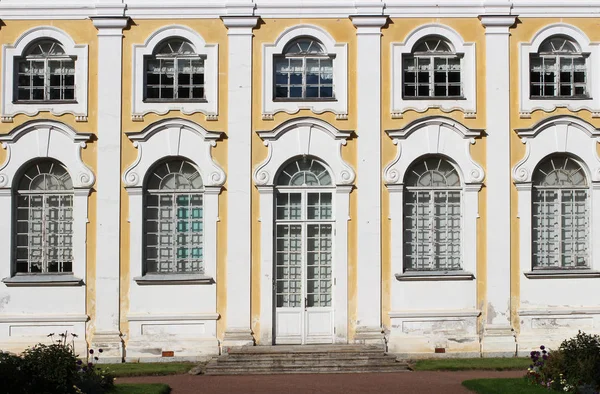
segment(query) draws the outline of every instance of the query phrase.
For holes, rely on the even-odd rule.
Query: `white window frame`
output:
[[[531,128],[515,130],[526,147],[525,156],[513,167],[512,176],[518,193],[518,203],[520,259],[520,267],[525,276],[530,279],[556,277],[598,276],[600,269],[600,239],[594,234],[600,234],[600,220],[594,220],[594,212],[600,212],[600,158],[596,152],[596,145],[599,141],[600,131],[588,123],[574,116],[558,116],[543,120]],[[585,172],[589,183],[589,208],[590,228],[589,232],[590,246],[590,260],[588,266],[585,270],[533,270],[532,261],[532,178],[537,165],[550,155],[561,153],[569,155],[575,158]]]
[[[138,150],[137,160],[123,173],[123,181],[129,196],[130,248],[130,279],[138,284],[182,284],[189,283],[212,284],[216,277],[217,231],[219,196],[225,180],[225,172],[213,158],[211,154],[212,147],[216,146],[216,141],[222,136],[221,132],[208,131],[195,123],[184,119],[169,119],[154,123],[140,132],[127,132],[126,134]],[[144,195],[143,190],[145,177],[155,164],[170,157],[180,157],[186,159],[196,166],[202,178],[204,186],[203,203],[204,227],[204,274],[144,274],[143,248],[145,244],[143,240]]]
[[[475,138],[481,136],[482,131],[467,128],[456,121],[443,117],[433,117],[413,122],[401,130],[385,130],[398,147],[395,159],[385,167],[383,176],[390,195],[391,245],[392,273],[398,280],[466,280],[473,279],[476,272],[477,252],[477,237],[478,199],[484,176],[484,169],[470,156],[470,145],[475,143]],[[404,272],[404,182],[406,171],[418,160],[431,155],[443,156],[453,163],[460,176],[462,193],[461,203],[462,221],[461,253],[462,271],[414,271]]]
[[[0,213],[2,217],[9,218],[13,217],[13,189],[20,179],[16,179],[23,168],[33,160],[46,158],[58,161],[66,168],[71,177],[73,185],[73,206],[72,275],[55,275],[51,274],[37,275],[15,275],[12,255],[13,247],[4,247],[0,252],[1,260],[5,263],[0,265],[0,275],[7,286],[36,286],[51,285],[72,286],[81,285],[86,276],[86,265],[87,249],[86,245],[88,216],[88,197],[95,178],[94,174],[81,158],[81,151],[93,135],[86,133],[78,133],[62,123],[53,121],[35,121],[16,128],[7,135],[0,136],[0,141],[7,152],[7,159],[0,168]],[[13,231],[11,226],[0,226],[0,237],[5,240],[12,240]]]
[[[171,25],[159,29],[152,33],[143,44],[133,44],[132,82],[132,120],[141,122],[146,114],[151,113],[163,115],[171,111],[179,111],[187,116],[196,113],[203,113],[209,121],[216,119],[218,115],[218,44],[207,44],[203,38],[195,31],[185,26],[177,25]],[[204,72],[205,96],[204,100],[189,100],[145,101],[145,58],[152,55],[158,45],[162,44],[166,39],[179,37],[191,42],[199,57],[204,58]]]
[[[585,33],[575,26],[562,23],[557,23],[543,28],[535,34],[531,41],[519,44],[519,94],[520,102],[519,112],[521,118],[530,118],[534,111],[540,110],[551,112],[558,108],[566,108],[571,111],[578,111],[582,109],[586,109],[597,115],[600,110],[600,91],[597,85],[600,80],[600,71],[597,64],[600,53],[599,45],[591,42]],[[581,49],[581,53],[586,57],[586,73],[588,98],[530,98],[530,57],[539,53],[539,48],[546,39],[556,35],[569,37]]]
[[[74,115],[76,121],[87,121],[88,111],[88,45],[80,45],[75,43],[71,37],[60,29],[50,26],[41,26],[29,30],[21,35],[13,44],[5,44],[2,48],[2,86],[2,101],[0,109],[2,122],[11,122],[14,116],[18,114],[24,114],[28,116],[34,116],[41,112],[49,112],[53,115],[58,116],[68,113]],[[17,69],[15,69],[16,59],[24,56],[29,45],[36,41],[44,39],[52,39],[58,42],[63,48],[67,57],[75,58],[75,102],[56,102],[50,101],[25,103],[16,101],[15,76]]]
[[[392,118],[402,118],[404,112],[411,111],[424,112],[431,108],[437,108],[445,112],[458,110],[463,112],[466,118],[474,118],[477,112],[476,91],[476,78],[477,72],[476,68],[475,43],[465,42],[461,36],[453,29],[441,24],[435,23],[421,26],[411,32],[404,42],[395,42],[391,44],[392,55],[391,60],[392,77],[391,104],[390,110]],[[403,57],[412,54],[414,46],[428,36],[437,36],[445,38],[454,49],[455,55],[461,58],[461,72],[462,98],[431,97],[427,98],[403,98]]]
[[[323,29],[313,25],[298,25],[285,30],[273,43],[263,43],[262,82],[262,119],[272,119],[277,112],[285,112],[292,115],[303,109],[307,109],[317,114],[328,112],[334,113],[338,119],[347,119],[348,109],[348,74],[347,43],[337,43],[330,34]],[[309,100],[301,98],[297,100],[290,99],[282,100],[274,100],[274,57],[284,56],[284,51],[289,43],[301,37],[310,37],[321,43],[325,52],[324,56],[332,57],[333,63],[333,93],[334,99],[324,99]]]
[[[287,164],[291,158],[306,155],[313,156],[324,164],[332,176],[335,189],[333,193],[334,219],[334,241],[335,249],[332,264],[333,265],[335,286],[333,292],[335,342],[347,343],[348,337],[348,282],[348,227],[350,194],[355,178],[355,173],[352,167],[343,160],[341,153],[342,147],[351,136],[351,132],[338,130],[325,121],[312,118],[298,118],[287,121],[270,131],[258,131],[259,136],[263,139],[269,151],[266,159],[254,169],[253,179],[259,191],[260,223],[260,247],[261,252],[260,272],[261,304],[260,313],[261,329],[259,334],[260,342],[264,344],[272,343],[273,315],[273,253],[274,247],[273,232],[276,177],[283,165]]]

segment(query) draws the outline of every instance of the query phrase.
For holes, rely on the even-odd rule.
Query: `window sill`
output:
[[[399,281],[446,281],[467,280],[471,280],[475,279],[474,274],[464,271],[411,271],[400,274],[395,274],[396,279]]]
[[[147,103],[151,104],[160,103],[174,104],[181,103],[208,103],[207,99],[145,99],[144,98],[143,103]]]
[[[534,101],[541,100],[539,101],[554,100],[561,101],[566,100],[570,101],[571,100],[575,101],[580,100],[591,100],[592,98],[588,96],[531,96],[530,95],[529,100]]]
[[[132,278],[139,285],[174,285],[197,284],[214,284],[215,282],[213,278],[202,274],[148,274],[143,276]]]
[[[586,270],[579,269],[581,270],[538,270],[522,273],[529,279],[558,279],[581,278],[600,278],[600,271]]]
[[[52,286],[80,286],[84,285],[83,280],[71,274],[17,274],[17,275],[7,278],[2,279],[2,282],[8,287],[33,287],[37,286],[41,287]]]
[[[452,100],[457,101],[463,101],[467,99],[463,96],[403,96],[402,99],[404,101],[423,101],[427,100],[434,101],[448,101]]]
[[[79,103],[75,100],[20,100],[22,101],[16,100],[18,101],[13,101],[13,104],[36,105],[43,105],[52,104],[54,105],[59,104],[57,105],[64,104],[75,104]]]
[[[295,102],[306,103],[327,102],[337,102],[337,98],[303,98],[299,97],[297,98],[273,98],[273,102]]]

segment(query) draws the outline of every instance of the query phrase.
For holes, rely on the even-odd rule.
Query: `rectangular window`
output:
[[[155,58],[149,58],[146,62],[146,99],[153,100],[196,100],[205,98],[204,60],[200,58],[181,58],[177,59]]]
[[[403,60],[403,96],[407,98],[426,98],[430,97],[441,98],[453,98],[462,97],[461,68],[461,59],[455,56],[451,57],[434,56],[405,56]]]
[[[274,98],[287,99],[329,99],[334,97],[333,86],[333,60],[330,58],[316,58],[304,57],[298,58],[280,57],[275,59],[274,66]]]
[[[584,57],[552,56],[546,56],[532,55],[530,58],[530,94],[532,98],[554,97],[573,98],[588,98],[587,85],[586,59]]]
[[[18,60],[17,69],[17,101],[71,101],[75,100],[75,63],[73,60],[54,59],[50,60]]]

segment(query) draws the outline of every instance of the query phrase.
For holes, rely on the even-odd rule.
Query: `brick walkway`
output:
[[[172,394],[213,393],[241,394],[290,393],[307,394],[311,393],[330,394],[394,393],[437,394],[466,394],[471,392],[461,386],[461,382],[468,379],[487,378],[499,378],[522,377],[525,373],[521,371],[465,371],[463,372],[411,372],[389,373],[347,374],[279,375],[212,376],[173,375],[169,376],[122,378],[118,378],[116,383],[165,383],[170,385],[172,389]]]

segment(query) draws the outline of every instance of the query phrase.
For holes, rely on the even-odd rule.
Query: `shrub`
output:
[[[2,382],[3,389],[8,393],[15,394],[26,394],[30,392],[29,385],[30,380],[23,370],[22,359],[18,356],[8,353],[0,352],[0,382]]]

